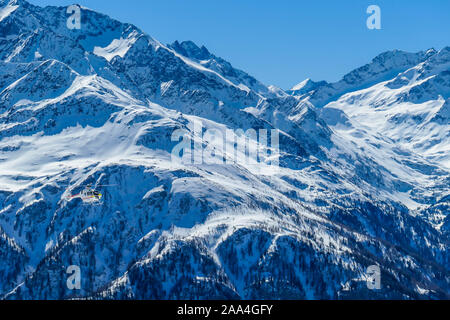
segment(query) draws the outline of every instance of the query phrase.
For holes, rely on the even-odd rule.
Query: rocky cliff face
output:
[[[0,9],[0,297],[4,299],[60,299],[83,298],[106,299],[197,299],[230,298],[270,299],[423,298],[449,298],[448,216],[450,179],[448,161],[449,122],[448,49],[412,54],[395,51],[379,55],[372,63],[354,71],[337,84],[309,83],[286,93],[267,86],[191,41],[165,46],[132,25],[123,24],[97,12],[81,7],[82,29],[69,30],[66,26],[66,7],[36,7],[22,0],[1,1]],[[209,130],[265,129],[279,131],[279,152],[274,151],[280,166],[275,170],[262,161],[256,167],[243,161],[209,161],[194,164],[172,161],[171,153],[179,140],[172,141],[173,131],[183,129],[191,141],[204,147],[204,160],[211,160],[217,151],[224,158],[233,157],[220,140],[194,129],[200,123]],[[88,183],[98,187],[104,199],[98,204],[87,204],[79,199],[68,201],[66,195],[80,192]],[[371,265],[381,266],[381,290],[366,289],[366,268]],[[72,291],[66,286],[68,266],[81,267],[81,289]],[[262,148],[261,141],[249,138],[250,149]]]

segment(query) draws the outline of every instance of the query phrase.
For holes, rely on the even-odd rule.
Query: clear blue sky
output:
[[[418,51],[433,47],[437,49],[450,45],[450,0],[310,0],[171,0],[29,0],[37,5],[66,5],[76,3],[107,14],[121,21],[133,23],[155,38],[164,43],[170,43],[176,40],[191,40],[200,45],[205,45],[211,52],[228,60],[236,67],[243,69],[266,84],[273,84],[286,89],[305,79],[334,81],[340,79],[347,72],[368,62],[376,55],[386,50],[397,49],[408,51]],[[368,30],[366,26],[367,15],[366,10],[370,4],[376,4],[381,8],[382,30]]]

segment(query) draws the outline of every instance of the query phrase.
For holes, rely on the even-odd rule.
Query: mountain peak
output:
[[[24,0],[0,0],[0,8],[10,6],[17,6],[30,5],[30,3],[28,1]]]
[[[302,89],[310,84],[313,81],[309,78],[308,78],[304,80],[293,87],[292,88],[291,90],[298,90]]]
[[[0,22],[6,18],[15,11],[21,5],[20,2],[22,0],[0,0]]]
[[[381,84],[370,93],[350,92],[384,78],[422,58],[398,51],[389,52],[348,79],[332,84],[307,79],[292,89],[307,91],[300,99],[286,95],[279,87],[267,86],[192,41],[177,42],[166,47],[132,25],[125,24],[94,11],[83,12],[82,30],[68,29],[66,7],[39,7],[22,0],[1,0],[0,21],[0,84],[0,299],[121,299],[152,300],[274,298],[333,300],[343,298],[448,298],[450,282],[434,275],[447,272],[447,235],[440,232],[444,214],[449,211],[445,202],[450,174],[417,152],[433,150],[433,159],[448,163],[448,99],[446,64],[448,50],[443,51],[442,59],[432,51],[432,57],[420,65],[432,75],[418,86],[395,91]],[[389,284],[373,294],[358,289],[359,282],[365,290],[367,264],[380,265]],[[84,272],[77,292],[67,286],[66,266],[77,266]],[[341,97],[343,93],[350,93],[336,104],[319,109],[312,98],[327,100]],[[424,97],[434,98],[422,104],[412,103]],[[387,102],[398,104],[396,110],[385,108]],[[193,146],[201,157],[185,157],[193,152]],[[430,88],[441,96],[427,94]],[[173,135],[183,138],[183,147]]]
[[[442,60],[449,61],[450,61],[450,46],[447,46],[436,52],[435,56]]]
[[[211,58],[211,54],[207,49],[206,47],[202,46],[200,47],[196,45],[193,41],[182,41],[181,44],[178,40],[173,43],[167,46],[186,57],[195,59],[200,60],[205,60]]]
[[[437,52],[433,49],[427,50],[426,52],[422,51],[415,53],[405,52],[405,51],[394,49],[396,50],[386,51],[376,56],[371,63],[356,69],[346,75],[343,80],[348,83],[360,82],[364,82],[368,80],[375,80],[372,78],[376,78],[390,72],[399,72],[416,65],[424,61]]]
[[[372,61],[372,63],[384,63],[393,60],[399,60],[406,59],[417,58],[421,59],[426,58],[438,52],[434,49],[432,48],[425,51],[421,51],[417,52],[414,53],[396,49],[383,52],[375,57]]]
[[[6,6],[9,5],[15,5],[18,0],[0,0],[0,7]]]

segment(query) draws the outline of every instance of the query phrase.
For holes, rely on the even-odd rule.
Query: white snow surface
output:
[[[267,87],[230,64],[191,43],[165,46],[131,25],[121,23],[90,10],[84,11],[86,22],[81,38],[64,28],[65,7],[41,9],[19,0],[13,10],[9,2],[0,9],[0,20],[17,14],[19,35],[9,33],[0,47],[0,273],[0,298],[57,299],[86,298],[193,299],[217,298],[284,298],[333,299],[365,296],[365,270],[369,264],[379,264],[390,277],[392,288],[379,293],[379,298],[448,298],[449,279],[436,276],[448,271],[448,253],[449,139],[449,49],[412,54],[396,51],[381,54],[369,65],[356,70],[336,84],[304,82],[287,93],[276,87]],[[235,142],[248,140],[249,150],[264,150],[262,142],[235,132],[252,128],[278,131],[281,149],[270,148],[272,154],[246,162],[245,152],[232,150]],[[204,162],[191,164],[172,160],[171,153],[178,141],[171,140],[174,131],[182,129],[195,145],[204,146]],[[60,288],[66,265],[80,265],[86,274],[79,296]],[[83,189],[88,183],[97,186],[105,198],[95,206],[67,200],[67,196]],[[202,136],[203,131],[194,130],[198,126],[224,134],[231,129],[231,140]],[[281,165],[275,169],[267,163],[275,156]],[[239,160],[229,165],[216,160],[223,158]]]

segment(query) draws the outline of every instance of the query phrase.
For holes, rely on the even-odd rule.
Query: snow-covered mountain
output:
[[[105,299],[201,299],[226,298],[273,299],[337,299],[356,298],[449,299],[450,289],[448,245],[450,196],[449,139],[449,48],[412,54],[398,51],[383,53],[368,65],[351,72],[337,83],[305,81],[288,92],[266,85],[190,41],[164,45],[132,25],[122,23],[86,8],[81,8],[81,30],[66,27],[67,7],[37,7],[23,0],[0,1],[0,297],[4,299],[59,299],[82,298]],[[179,141],[172,141],[174,130],[183,129],[194,144],[205,146],[204,159],[211,160],[224,143],[195,129],[201,123],[203,128],[223,132],[234,129],[233,142],[243,138],[235,130],[262,129],[279,131],[279,152],[269,153],[280,161],[278,171],[262,162],[257,167],[243,161],[228,163],[210,161],[194,164],[172,161],[171,152]],[[85,204],[79,199],[68,201],[66,195],[81,191],[87,184],[112,186],[99,187],[105,198],[97,205]],[[382,289],[368,290],[366,268],[371,265],[380,265]],[[67,268],[73,264],[81,268],[81,290],[71,290],[66,286]],[[263,148],[261,141],[249,137],[250,150]],[[233,159],[227,148],[219,156]]]

